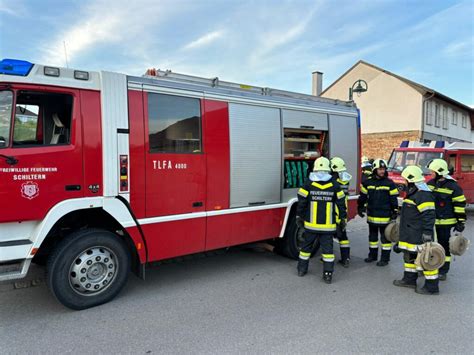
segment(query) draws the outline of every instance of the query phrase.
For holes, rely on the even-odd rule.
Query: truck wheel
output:
[[[297,260],[299,256],[299,252],[303,242],[304,234],[303,236],[304,230],[296,225],[296,216],[290,216],[287,225],[284,237],[277,241],[277,251],[282,254],[292,259]],[[320,243],[318,238],[313,246],[311,256],[312,257],[317,253],[320,247]]]
[[[281,245],[280,249],[283,254],[288,257],[292,259],[298,259],[301,244],[303,240],[303,229],[298,227],[296,224],[296,219],[295,215],[291,215],[288,220],[287,225],[284,236],[280,241]]]
[[[47,265],[47,284],[51,291],[58,301],[67,307],[76,310],[81,310],[103,304],[111,300],[119,293],[126,283],[131,264],[129,251],[123,240],[118,236],[108,231],[96,229],[85,229],[72,233],[58,244],[50,256]]]

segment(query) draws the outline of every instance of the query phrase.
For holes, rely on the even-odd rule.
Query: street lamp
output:
[[[350,89],[349,87],[349,101],[353,101],[353,94],[356,93],[360,96],[360,95],[362,92],[366,92],[368,90],[368,86],[367,82],[361,79],[360,79],[355,82],[354,83]]]

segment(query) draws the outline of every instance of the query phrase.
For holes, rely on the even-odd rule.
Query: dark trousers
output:
[[[376,260],[378,258],[379,240],[379,232],[380,234],[380,239],[382,248],[381,257],[381,261],[389,261],[390,259],[391,248],[392,246],[391,242],[387,241],[384,234],[385,229],[387,225],[384,225],[369,223],[369,258]]]
[[[451,228],[453,228],[453,226],[436,226],[436,230],[438,242],[442,245],[445,251],[446,258],[445,259],[445,264],[439,269],[439,273],[442,274],[447,274],[450,268],[451,256],[450,250],[449,247],[449,241],[451,234]]]
[[[311,232],[306,230],[304,233],[304,241],[301,247],[298,264],[298,270],[300,271],[307,272],[310,258],[314,243],[318,240],[321,248],[322,257],[324,266],[323,267],[323,272],[333,272],[334,268],[334,261],[335,257],[333,253],[333,240],[334,234],[327,234]]]
[[[346,230],[342,231],[340,229],[338,225],[337,237],[340,247],[341,260],[345,261],[346,260],[350,259],[350,242],[348,239]]]
[[[422,269],[417,269],[415,262],[418,253],[414,252],[404,251],[404,265],[405,269],[403,278],[406,282],[416,286],[416,282],[418,277],[418,271],[422,271]],[[423,270],[423,273],[425,277],[425,287],[431,292],[438,292],[439,290],[438,284],[439,284],[438,274],[438,270],[429,271]]]

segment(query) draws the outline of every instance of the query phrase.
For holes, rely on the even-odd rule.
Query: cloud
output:
[[[67,53],[69,60],[73,60],[82,52],[86,51],[94,45],[101,43],[118,41],[120,38],[116,31],[121,21],[121,16],[118,14],[110,13],[101,17],[100,23],[95,16],[88,21],[82,24],[73,26],[67,31],[61,34],[61,35],[51,46],[47,47],[44,60],[45,63],[57,64],[52,62],[58,61],[58,53],[62,54],[64,49],[63,45],[66,44]]]
[[[224,35],[224,31],[222,30],[218,30],[216,31],[210,32],[187,44],[183,47],[183,50],[187,50],[198,49],[202,47],[204,47],[210,44],[223,37]]]
[[[280,48],[296,40],[303,35],[310,24],[317,7],[315,6],[306,13],[301,19],[301,15],[289,25],[285,26],[280,23],[276,23],[277,26],[266,31],[263,34],[260,38],[260,42],[256,47],[249,60],[255,65],[262,61],[264,57],[275,50]],[[271,15],[267,18],[272,19]]]
[[[149,45],[150,41],[144,41],[153,37],[153,33],[145,29],[151,26],[159,26],[160,22],[168,15],[180,10],[179,3],[170,6],[171,1],[164,0],[160,1],[144,0],[137,3],[124,0],[100,0],[98,1],[85,3],[74,18],[78,20],[58,33],[52,43],[41,46],[43,50],[42,62],[58,65],[64,65],[64,42],[66,42],[67,54],[70,62],[73,62],[91,50],[100,46],[119,46],[123,44],[129,45],[129,50],[138,53],[145,53],[143,46],[145,42]],[[64,20],[56,25],[62,29]]]
[[[444,48],[443,51],[444,54],[449,57],[472,57],[473,55],[474,41],[474,37],[463,40],[451,43]]]
[[[10,16],[18,17],[27,15],[27,11],[25,6],[22,2],[21,0],[18,0],[14,2],[15,3],[9,2],[8,4],[6,0],[0,0],[0,14],[3,13]]]

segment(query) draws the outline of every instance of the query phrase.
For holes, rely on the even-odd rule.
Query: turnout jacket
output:
[[[422,236],[424,234],[433,236],[436,213],[435,212],[435,205],[434,198],[431,192],[419,190],[416,188],[408,192],[406,197],[403,201],[400,217],[400,233],[399,248],[402,249],[415,252],[417,251],[416,246],[423,243]]]
[[[336,208],[341,219],[347,219],[347,211],[345,201],[345,195],[337,182],[332,179],[327,181],[309,181],[302,187],[298,191],[297,217],[298,216],[304,219],[304,226],[306,230],[317,233],[327,233],[334,234],[336,230]]]
[[[360,170],[362,170],[361,179],[361,181],[362,183],[369,179],[371,177],[372,173],[372,167],[370,166],[366,167],[364,167]]]
[[[379,178],[373,175],[362,183],[360,189],[360,195],[358,201],[359,208],[364,207],[367,203],[367,222],[375,224],[384,225],[389,223],[393,212],[398,211],[398,203],[397,199],[398,193],[397,187],[393,181],[387,177]]]
[[[346,211],[348,210],[348,206],[349,188],[349,184],[351,180],[343,180],[340,178],[338,173],[336,173],[336,174],[333,178],[340,186],[341,190],[344,192],[345,196],[345,201]],[[339,224],[341,220],[338,208],[336,204],[336,223]]]
[[[436,225],[441,225],[452,226],[458,222],[465,223],[466,219],[466,211],[465,213],[466,200],[462,189],[455,180],[449,179],[438,180],[432,179],[427,183],[435,198],[436,214]]]

